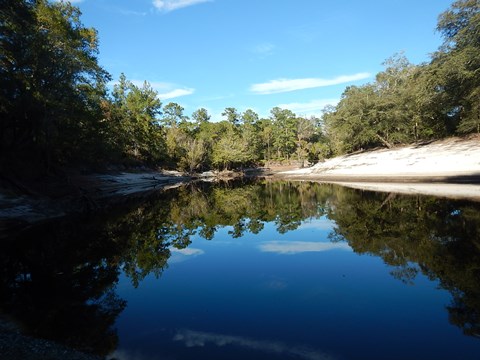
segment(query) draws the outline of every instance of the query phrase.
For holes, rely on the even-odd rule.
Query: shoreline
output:
[[[273,176],[279,179],[297,181],[311,181],[333,183],[362,190],[431,195],[443,197],[460,198],[475,200],[480,200],[480,135],[475,135],[465,138],[454,137],[427,143],[414,144],[391,149],[380,149],[345,155],[330,159],[311,167],[278,173]]]
[[[63,177],[44,178],[39,181],[21,181],[16,189],[0,188],[0,230],[30,224],[71,214],[106,209],[133,198],[144,197],[153,191],[175,187],[193,181],[219,181],[238,178],[263,177],[280,180],[309,181],[333,183],[365,190],[398,192],[406,194],[420,194],[471,199],[476,200],[480,198],[480,135],[474,135],[466,138],[449,138],[433,142],[416,144],[390,149],[381,149],[346,155],[326,160],[311,167],[284,171],[286,167],[256,168],[220,172],[214,171],[187,175],[176,171],[159,171],[144,169],[139,172],[122,171],[103,173],[80,174],[67,170]]]
[[[464,200],[480,202],[480,184],[463,183],[427,182],[411,182],[407,181],[403,182],[392,179],[386,182],[366,181],[355,181],[351,179],[345,180],[314,179],[308,178],[297,177],[295,178],[282,178],[289,181],[308,182],[315,182],[329,184],[333,184],[359,190],[377,192],[381,192],[404,195],[412,195],[433,196],[443,198],[458,200]]]
[[[377,174],[373,175],[367,174],[318,174],[314,173],[310,174],[298,174],[300,173],[288,174],[285,172],[281,172],[273,175],[274,178],[289,180],[317,181],[331,183],[387,183],[422,184],[472,184],[470,185],[480,184],[480,174],[462,173],[447,174],[445,173],[420,175],[404,174],[398,174],[394,175],[386,174]]]

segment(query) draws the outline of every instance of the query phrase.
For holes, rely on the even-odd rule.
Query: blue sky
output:
[[[131,80],[140,85],[145,79],[158,91],[163,103],[176,102],[183,106],[187,116],[200,107],[208,108],[213,121],[222,120],[221,113],[225,107],[235,107],[241,112],[250,107],[262,116],[268,116],[270,109],[276,106],[290,109],[299,115],[319,114],[326,103],[335,104],[347,85],[359,85],[372,81],[376,73],[382,70],[382,61],[402,50],[410,61],[416,64],[429,60],[429,54],[435,51],[442,41],[435,29],[438,15],[450,6],[451,0],[109,0],[78,0],[72,2],[81,9],[83,24],[98,29],[100,40],[99,62],[117,80],[122,71]]]

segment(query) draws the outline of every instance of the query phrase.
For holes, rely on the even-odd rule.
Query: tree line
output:
[[[259,165],[269,161],[306,160],[313,162],[331,156],[381,146],[391,147],[395,145],[465,133],[480,132],[480,24],[480,6],[478,0],[459,0],[439,16],[437,29],[445,41],[427,64],[413,65],[400,53],[385,62],[385,70],[377,75],[374,82],[361,86],[350,86],[344,92],[337,106],[325,108],[321,117],[302,117],[287,109],[272,108],[268,117],[262,118],[250,108],[242,113],[232,106],[224,109],[222,122],[211,122],[207,109],[201,108],[187,116],[182,105],[172,102],[163,104],[148,82],[138,87],[122,74],[112,89],[107,86],[113,77],[98,64],[98,32],[81,24],[81,10],[67,2],[50,2],[46,0],[1,0],[0,16],[0,166],[1,170],[24,168],[26,163],[37,169],[48,170],[59,166],[80,164],[91,165],[121,164],[131,166],[142,164],[179,169],[189,172]]]

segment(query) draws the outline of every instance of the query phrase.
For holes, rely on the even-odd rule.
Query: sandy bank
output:
[[[319,181],[340,183],[347,186],[369,190],[409,193],[428,194],[439,196],[480,199],[480,136],[472,136],[468,138],[451,138],[429,143],[418,144],[392,149],[383,149],[358,153],[337,157],[318,164],[312,167],[283,172],[277,175],[286,179]]]
[[[44,185],[32,187],[33,191],[19,193],[8,189],[0,189],[0,238],[7,233],[5,230],[16,226],[20,226],[58,217],[64,216],[69,213],[73,213],[100,209],[123,202],[133,197],[147,196],[152,191],[178,186],[189,179],[174,172],[150,172],[131,173],[125,172],[106,174],[71,175],[63,179],[56,179],[46,180]],[[41,187],[43,191],[34,191]]]

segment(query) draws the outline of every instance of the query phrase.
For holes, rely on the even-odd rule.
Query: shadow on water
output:
[[[393,195],[360,191],[319,183],[259,182],[248,181],[240,183],[199,183],[159,192],[143,203],[127,205],[115,213],[103,214],[82,218],[70,218],[49,222],[23,231],[0,243],[0,309],[19,322],[27,333],[37,337],[53,339],[80,350],[102,355],[110,354],[117,347],[118,339],[114,326],[117,317],[128,304],[116,295],[116,285],[123,271],[136,287],[149,274],[160,276],[165,269],[172,249],[188,247],[194,234],[211,241],[218,229],[229,226],[231,236],[236,239],[247,233],[258,234],[267,223],[274,223],[280,234],[294,230],[305,220],[327,216],[338,225],[331,230],[330,241],[345,241],[358,253],[368,253],[382,258],[392,268],[391,275],[407,283],[414,281],[416,274],[423,273],[452,294],[451,304],[447,308],[451,323],[463,329],[465,335],[480,336],[480,209],[478,204],[462,201],[443,200],[431,197]]]

